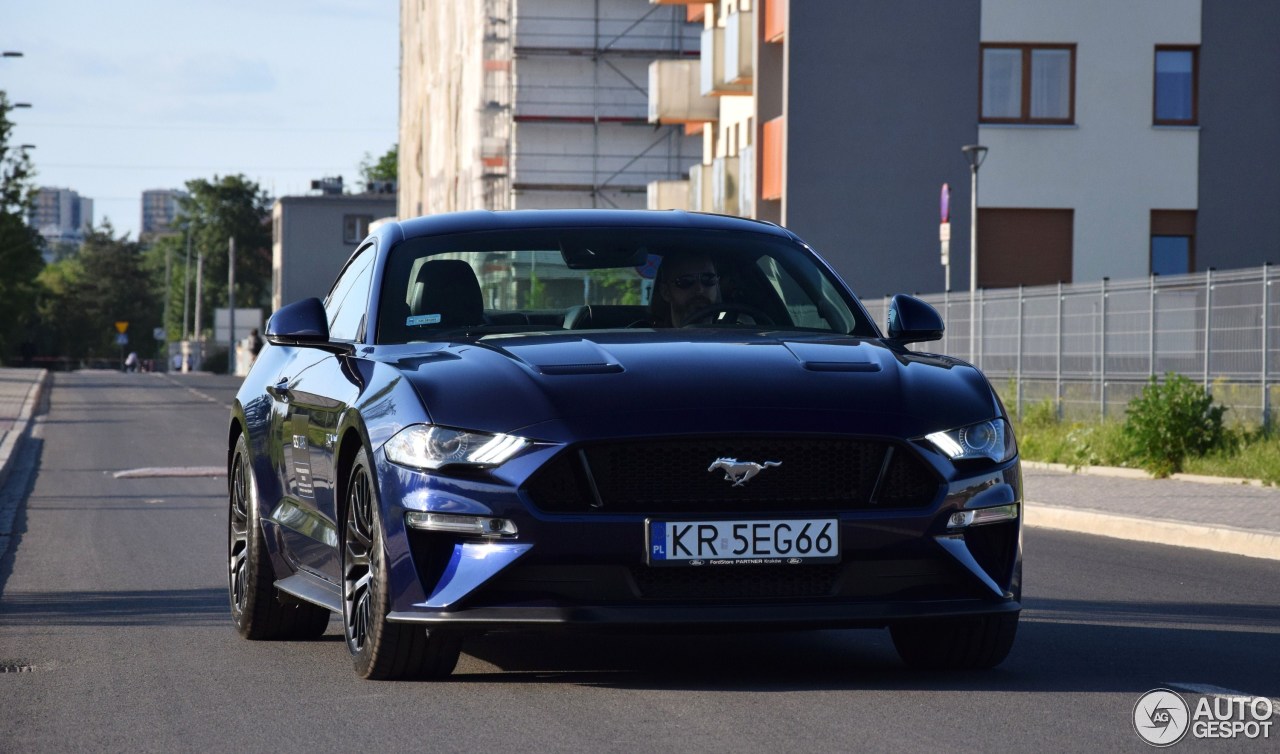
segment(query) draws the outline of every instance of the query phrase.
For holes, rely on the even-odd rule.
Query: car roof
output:
[[[793,237],[789,232],[772,223],[729,216],[671,210],[566,209],[562,210],[523,210],[497,211],[481,210],[447,213],[404,220],[395,223],[405,239],[433,235],[495,230],[566,228],[634,228],[744,231],[769,234],[784,238]]]

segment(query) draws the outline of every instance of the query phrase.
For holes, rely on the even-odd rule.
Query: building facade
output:
[[[63,254],[65,250],[79,247],[93,224],[93,200],[80,195],[70,188],[40,187],[37,192],[34,208],[29,218],[29,225],[37,230],[46,242],[45,257],[46,263]]]
[[[305,298],[326,296],[343,265],[368,234],[373,221],[396,214],[396,198],[394,194],[324,194],[320,195],[281,197],[272,207],[272,310]]]
[[[597,207],[643,208],[649,182],[681,178],[701,151],[701,143],[679,126],[653,127],[648,121],[647,66],[655,58],[697,60],[699,26],[688,22],[684,7],[657,7],[643,0],[461,0],[453,2],[401,1],[401,71],[399,215],[405,217],[456,210]]]
[[[653,183],[650,207],[686,206],[784,223],[816,246],[864,296],[944,290],[945,274],[940,257],[941,189],[948,184],[951,290],[968,290],[971,172],[960,147],[977,144],[989,148],[978,172],[978,285],[992,287],[1092,281],[1252,266],[1280,259],[1280,177],[1273,168],[1280,153],[1280,43],[1280,4],[1259,0],[1226,3],[1201,0],[1087,0],[1065,3],[1048,0],[898,0],[722,0],[684,5],[704,25],[698,83],[651,68],[651,115],[660,124],[702,119],[703,153],[686,183]],[[664,102],[698,102],[692,113],[664,115]]]
[[[149,238],[174,232],[172,228],[174,222],[180,215],[180,200],[188,196],[186,192],[173,189],[155,189],[142,191],[140,238]]]

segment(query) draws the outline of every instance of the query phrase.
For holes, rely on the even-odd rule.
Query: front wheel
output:
[[[913,668],[945,670],[987,669],[1000,664],[1010,652],[1015,637],[1019,617],[1019,613],[1003,613],[993,615],[907,622],[891,625],[890,630],[895,647],[903,661]]]
[[[345,515],[342,530],[343,621],[346,643],[353,656],[355,672],[362,678],[383,680],[418,677],[443,678],[452,673],[460,654],[461,637],[447,632],[388,621],[388,576],[384,540],[376,487],[366,451],[361,449],[354,460],[347,486]]]
[[[274,574],[264,539],[256,487],[252,473],[248,443],[242,433],[237,439],[229,472],[228,569],[228,585],[232,618],[241,637],[253,640],[278,639],[315,639],[325,632],[330,616],[330,610],[282,595],[274,586]]]

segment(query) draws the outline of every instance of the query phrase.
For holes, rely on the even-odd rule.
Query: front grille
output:
[[[793,510],[816,511],[917,507],[931,504],[942,480],[908,447],[879,440],[797,437],[724,437],[632,441],[586,445],[566,449],[534,475],[525,488],[535,505],[544,511],[663,514],[775,512]],[[708,469],[720,457],[761,464],[776,462],[737,486],[720,470]]]
[[[834,591],[843,566],[837,564],[825,565],[755,565],[733,566],[671,567],[656,568],[644,566],[631,567],[632,576],[642,597],[658,599],[759,599],[813,597],[830,596]]]

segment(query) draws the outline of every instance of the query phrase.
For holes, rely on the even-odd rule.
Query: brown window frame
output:
[[[1154,126],[1193,126],[1198,125],[1199,65],[1200,45],[1156,45],[1153,54],[1152,103],[1152,120]],[[1156,60],[1160,52],[1190,52],[1192,56],[1191,101],[1191,119],[1160,119],[1157,115],[1157,79]]]
[[[1077,44],[1073,43],[982,43],[980,47],[979,64],[979,122],[986,124],[1075,125]],[[1031,102],[1031,53],[1035,50],[1068,50],[1070,54],[1069,112],[1067,118],[1032,118],[1030,114]],[[985,117],[983,96],[985,77],[985,52],[991,49],[1015,49],[1021,51],[1022,67],[1020,102],[1021,117],[1007,118]]]

